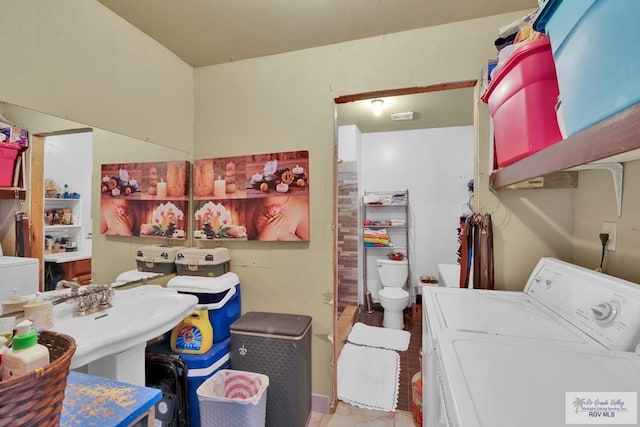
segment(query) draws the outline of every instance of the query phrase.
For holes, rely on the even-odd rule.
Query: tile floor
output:
[[[374,427],[416,427],[411,413],[406,411],[387,412],[368,410],[356,407],[339,401],[336,410],[334,414],[325,414],[316,412],[312,412],[307,427],[355,427],[359,426]]]
[[[401,369],[398,399],[398,404],[396,412],[386,412],[362,409],[340,401],[334,414],[325,414],[313,412],[307,427],[347,427],[356,426],[379,427],[416,427],[411,413],[412,393],[411,378],[420,370],[419,361],[419,353],[421,346],[422,328],[421,305],[417,304],[404,312],[405,330],[412,332],[408,350],[400,353],[401,361]],[[359,310],[356,321],[372,326],[382,326],[382,308],[377,306],[375,311],[370,314]]]

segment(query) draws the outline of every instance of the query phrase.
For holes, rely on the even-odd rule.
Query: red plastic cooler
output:
[[[516,49],[511,56],[497,72],[482,99],[488,103],[494,126],[495,151],[498,167],[504,167],[563,139],[558,125],[555,107],[559,93],[556,74],[550,43],[548,38],[528,43]]]

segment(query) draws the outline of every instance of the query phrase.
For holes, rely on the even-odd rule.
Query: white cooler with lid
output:
[[[238,276],[234,273],[229,272],[217,277],[183,276],[177,276],[169,280],[167,284],[167,288],[175,289],[180,293],[186,293],[194,295],[198,298],[198,304],[206,306],[209,314],[209,319],[213,328],[214,343],[220,342],[226,339],[230,336],[230,324],[240,317],[241,311],[240,285]]]

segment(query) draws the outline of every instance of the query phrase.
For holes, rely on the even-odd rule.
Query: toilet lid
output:
[[[384,288],[378,292],[378,295],[382,297],[387,299],[400,300],[405,299],[409,297],[409,293],[405,290],[400,288]]]

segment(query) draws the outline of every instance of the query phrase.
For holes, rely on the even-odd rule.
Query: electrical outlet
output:
[[[602,222],[601,233],[605,233],[609,234],[609,238],[606,246],[606,250],[611,251],[616,251],[616,222]]]

